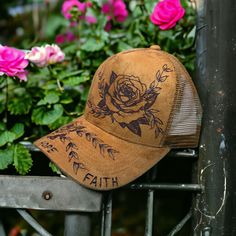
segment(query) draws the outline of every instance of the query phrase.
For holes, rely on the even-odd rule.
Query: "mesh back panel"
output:
[[[178,63],[175,58],[171,58],[174,65],[177,70],[178,76],[177,90],[175,100],[175,104],[172,109],[172,113],[170,118],[166,136],[163,144],[172,147],[196,147],[198,144],[200,129],[201,117],[202,113],[201,106],[199,100],[198,95],[192,82],[190,77],[183,66]]]
[[[172,124],[169,130],[168,135],[192,135],[196,133],[196,128],[197,119],[196,114],[197,110],[196,106],[193,106],[194,102],[194,99],[191,86],[185,82],[183,78],[180,78],[180,82],[182,89],[182,91],[181,96],[176,99],[176,104],[177,102],[176,110],[173,112],[175,113],[173,117]]]

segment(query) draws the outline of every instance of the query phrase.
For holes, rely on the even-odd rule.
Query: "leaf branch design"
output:
[[[45,148],[48,153],[55,152],[55,151],[58,152],[57,148],[53,146],[53,145],[48,142],[44,141],[45,142],[41,142],[41,146],[44,148]]]
[[[151,128],[151,129],[155,129],[155,138],[159,137],[158,136],[164,132],[162,128],[159,126],[163,125],[163,124],[162,120],[158,118],[155,114],[160,111],[152,109],[151,109],[147,111],[146,110],[145,117],[146,117]]]
[[[115,154],[119,153],[117,150],[113,149],[113,147],[105,143],[104,142],[104,141],[97,137],[97,135],[90,132],[86,130],[85,126],[79,125],[75,124],[77,123],[72,123],[59,129],[55,131],[50,135],[46,137],[51,140],[59,139],[64,145],[67,141],[66,150],[67,154],[68,152],[68,160],[70,161],[73,159],[79,159],[77,152],[78,148],[76,144],[72,142],[72,139],[67,135],[71,132],[76,132],[76,134],[80,137],[84,137],[87,141],[91,143],[94,148],[99,148],[100,153],[103,157],[107,154],[110,158],[114,160],[115,158]],[[63,131],[63,133],[59,132]]]
[[[94,117],[99,118],[105,118],[105,116],[109,115],[109,111],[107,110],[101,109],[100,107],[95,105],[89,100],[87,103],[87,104],[90,109],[90,113],[94,115]]]
[[[88,170],[83,163],[77,162],[74,161],[73,164],[73,170],[76,175],[77,175],[79,169],[84,170]]]
[[[162,68],[162,71],[158,70],[156,74],[156,78],[158,82],[164,82],[168,77],[168,75],[166,73],[172,72],[173,70],[169,68],[167,64],[164,64]]]
[[[91,142],[94,148],[96,148],[98,147],[102,156],[105,156],[105,154],[108,154],[109,157],[114,160],[115,158],[115,154],[119,153],[120,152],[114,149],[109,145],[104,143],[103,140],[99,139],[96,134],[91,133],[86,130],[83,128],[78,128],[76,131],[77,135],[81,137],[85,137],[87,141]]]
[[[79,169],[86,170],[87,170],[85,166],[82,162],[79,162],[79,156],[77,152],[78,148],[76,144],[72,142],[72,140],[71,138],[67,136],[67,133],[63,133],[59,134],[59,133],[61,130],[66,131],[64,130],[69,131],[65,129],[67,127],[62,127],[62,128],[54,132],[56,134],[48,136],[47,138],[51,140],[59,139],[64,145],[66,144],[65,149],[66,152],[68,157],[68,162],[70,162],[73,160],[72,166],[73,168],[74,173],[77,174]],[[71,132],[75,130],[74,126],[69,125],[67,126]],[[79,128],[84,127],[82,126],[78,126]],[[66,143],[67,142],[67,145]]]

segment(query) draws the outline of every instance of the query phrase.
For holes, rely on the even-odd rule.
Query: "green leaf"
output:
[[[32,102],[31,97],[27,96],[21,96],[23,97],[18,97],[11,99],[8,103],[8,110],[9,110],[11,114],[15,115],[19,115],[26,114],[28,113],[32,105]]]
[[[2,131],[6,130],[6,124],[2,122],[0,122],[0,131]]]
[[[82,50],[89,52],[93,52],[101,50],[104,46],[104,42],[99,40],[95,40],[94,38],[91,38],[87,40],[81,47]]]
[[[56,33],[58,29],[62,28],[67,26],[68,22],[61,16],[50,14],[49,13],[49,18],[47,20],[47,24],[45,24],[46,27],[45,32],[45,36],[50,38],[51,37],[55,37],[55,31]]]
[[[68,45],[63,48],[63,51],[66,55],[70,53],[73,53],[78,50],[78,48],[77,44],[73,44],[69,43]]]
[[[91,78],[88,76],[82,75],[80,76],[76,76],[68,78],[65,80],[63,80],[64,85],[73,86],[78,85],[89,80]]]
[[[5,103],[6,95],[5,94],[1,92],[0,95],[0,113],[2,113],[4,111],[5,107]]]
[[[61,104],[69,104],[73,102],[73,99],[71,97],[67,96],[68,97],[64,96],[60,101]]]
[[[5,131],[1,133],[0,136],[0,147],[6,144],[6,143],[10,143],[14,141],[16,138],[16,134],[10,131]]]
[[[54,104],[51,109],[46,107],[40,107],[33,110],[31,118],[34,123],[38,125],[48,125],[54,122],[60,117],[62,116],[63,112],[63,106],[60,104]]]
[[[37,105],[40,105],[53,104],[57,103],[59,100],[59,93],[55,91],[50,91],[46,93],[45,97],[38,102]]]
[[[27,174],[32,166],[33,162],[29,150],[25,148],[22,144],[17,144],[13,146],[11,146],[11,147],[14,152],[14,154],[13,158],[14,162],[13,165],[14,165],[16,169],[19,174],[23,175]]]
[[[132,47],[126,43],[121,41],[118,43],[118,51],[122,51],[131,49]]]
[[[87,99],[89,91],[89,87],[85,87],[81,95],[81,100],[83,101],[87,101]]]
[[[16,123],[11,129],[10,131],[14,133],[16,137],[14,138],[17,139],[23,135],[24,133],[24,124],[20,123]]]
[[[84,72],[81,70],[77,70],[72,72],[64,71],[62,72],[58,75],[58,79],[61,80],[65,78],[80,74],[80,73]]]
[[[71,117],[67,117],[63,116],[61,117],[51,124],[49,126],[50,129],[53,130],[54,130],[66,124],[67,124],[72,120]]]
[[[7,168],[9,164],[10,165],[13,161],[13,152],[14,154],[13,150],[12,150],[8,148],[4,150],[0,150],[0,169],[2,170]]]
[[[62,174],[60,170],[58,168],[54,163],[50,162],[49,165],[49,166],[53,172],[60,175],[61,174]]]

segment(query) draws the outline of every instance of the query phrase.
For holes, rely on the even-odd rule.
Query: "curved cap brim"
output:
[[[140,176],[153,166],[169,152],[171,148],[157,148],[131,143],[116,137],[102,130],[89,122],[83,116],[64,126],[33,143],[45,154],[65,173],[81,184],[89,188],[99,190],[107,190],[120,187],[134,180]]]

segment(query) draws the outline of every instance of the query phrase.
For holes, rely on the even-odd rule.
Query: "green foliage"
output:
[[[0,134],[0,147],[1,147],[8,143],[12,143],[15,140],[21,137],[24,133],[24,125],[20,123],[16,123],[11,129],[10,131],[6,130],[5,131],[5,126],[2,125],[2,132]]]
[[[60,118],[63,113],[63,106],[60,104],[55,104],[55,105],[47,107],[41,107],[37,108],[32,111],[32,120],[35,124],[42,125],[48,125],[54,122],[58,119]]]
[[[27,174],[32,166],[33,162],[30,154],[28,149],[27,149],[21,144],[16,144],[10,148],[13,150],[13,164],[15,167],[19,174],[23,175]]]
[[[32,98],[27,94],[24,95],[15,97],[10,100],[9,99],[8,106],[8,111],[13,115],[19,115],[28,114],[32,105]]]
[[[8,148],[5,149],[1,150],[0,151],[0,170],[6,169],[8,166],[9,165],[13,163],[13,159],[14,153],[12,149]]]
[[[56,165],[55,167],[55,163],[54,165],[51,161],[49,164],[49,166],[54,173],[61,174],[61,172],[57,167]]]
[[[26,31],[22,38],[15,38],[12,42],[10,37],[6,41],[18,48],[30,49],[32,47],[54,42],[55,38],[57,34],[65,34],[69,31],[75,35],[75,40],[72,42],[66,42],[60,45],[65,55],[65,60],[61,63],[42,68],[38,68],[31,64],[28,69],[29,71],[27,82],[20,82],[16,79],[0,76],[0,115],[1,119],[0,126],[0,169],[4,169],[13,164],[18,173],[23,174],[28,173],[33,163],[30,152],[22,145],[18,142],[25,140],[32,141],[69,122],[83,113],[92,78],[98,66],[108,57],[118,52],[137,47],[148,47],[154,44],[158,44],[162,49],[172,53],[179,58],[190,72],[193,73],[194,69],[195,50],[194,45],[196,27],[195,26],[195,11],[190,2],[186,0],[181,1],[185,9],[186,13],[183,19],[178,22],[175,28],[165,31],[160,30],[159,27],[151,23],[150,16],[157,1],[147,0],[140,1],[132,0],[125,1],[129,14],[127,19],[122,23],[117,22],[113,19],[111,22],[112,26],[110,31],[103,30],[107,22],[107,17],[101,13],[101,6],[102,2],[97,0],[92,0],[92,7],[88,10],[97,20],[97,24],[89,24],[84,20],[79,20],[76,26],[70,28],[70,23],[61,14],[61,5],[59,4],[54,8],[52,7],[47,9],[47,14],[42,14],[44,23],[41,30],[38,30],[38,35],[34,35],[27,26],[23,27]],[[23,19],[22,24],[29,24],[32,16],[30,14],[29,21]],[[55,166],[50,164],[53,171],[56,171]]]

